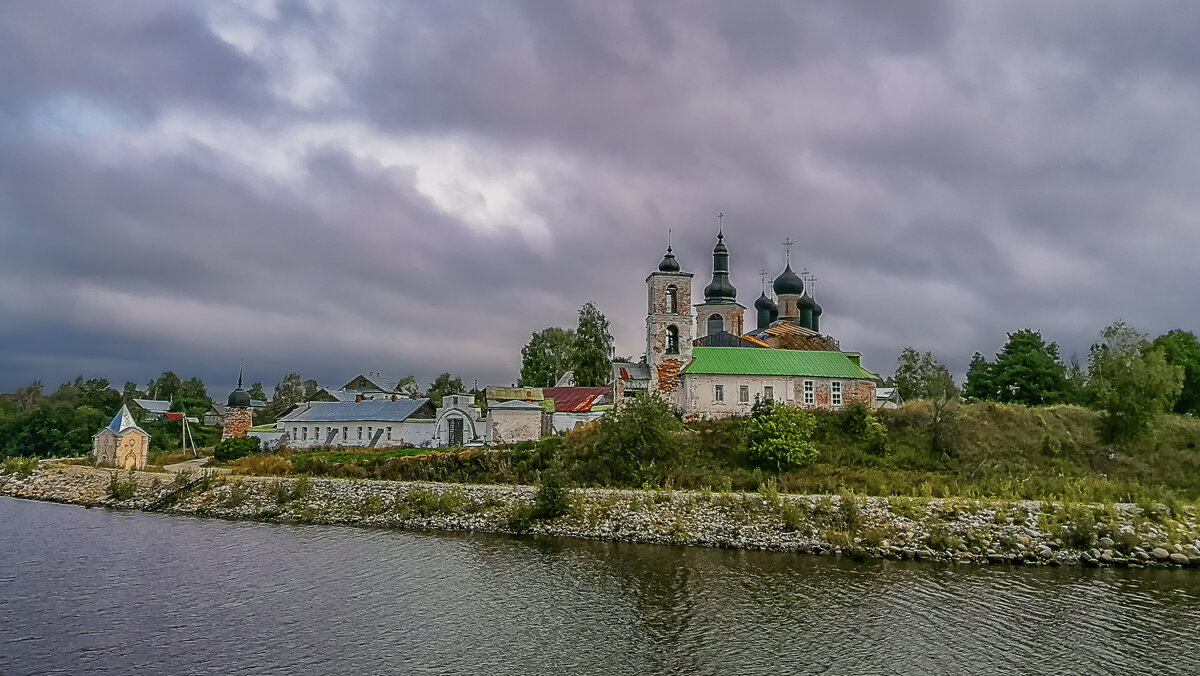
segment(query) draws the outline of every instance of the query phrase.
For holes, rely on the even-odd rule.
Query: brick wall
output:
[[[222,441],[231,438],[236,438],[245,437],[248,429],[253,426],[252,419],[252,409],[248,408],[229,408],[227,411],[222,436]]]

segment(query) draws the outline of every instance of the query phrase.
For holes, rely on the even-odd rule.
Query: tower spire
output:
[[[242,388],[244,361],[239,366],[239,378],[237,388],[240,389]]]
[[[790,248],[794,245],[794,241],[787,237],[782,244],[785,249],[785,254],[786,264],[790,266]]]

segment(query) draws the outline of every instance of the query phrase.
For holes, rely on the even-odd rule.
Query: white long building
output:
[[[357,402],[307,402],[278,421],[278,426],[288,437],[288,446],[292,448],[308,448],[330,446],[378,447],[408,445],[417,446],[436,446],[437,432],[437,409],[429,399],[372,400]]]

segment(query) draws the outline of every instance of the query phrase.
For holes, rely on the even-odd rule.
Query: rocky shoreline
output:
[[[288,523],[336,524],[405,529],[523,533],[644,543],[746,549],[871,558],[886,558],[1000,565],[1064,565],[1136,567],[1200,567],[1200,523],[1192,506],[1142,505],[1063,505],[1045,502],[785,495],[767,488],[759,493],[647,490],[572,489],[565,513],[553,518],[536,518],[535,486],[471,485],[363,480],[211,475],[195,476],[123,471],[44,461],[33,467],[0,475],[0,495],[97,507]]]

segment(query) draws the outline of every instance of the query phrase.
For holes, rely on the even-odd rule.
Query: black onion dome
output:
[[[719,233],[713,256],[714,260],[713,273],[713,280],[704,290],[705,302],[710,303],[736,303],[736,288],[730,283],[728,261],[729,256],[728,250],[723,241],[723,233]]]
[[[814,299],[813,301],[812,315],[815,317],[820,317],[822,313],[822,307]]]
[[[671,247],[668,247],[667,251],[663,259],[658,266],[658,270],[662,272],[679,272],[681,268],[672,251]]]
[[[776,295],[801,295],[804,291],[804,283],[799,277],[791,268],[789,263],[783,272],[774,281],[772,287]]]
[[[240,387],[230,393],[227,402],[228,407],[233,408],[249,408],[251,405],[251,401],[247,392]]]
[[[815,299],[806,292],[797,301],[799,307],[804,308],[814,309],[817,307]]]
[[[251,400],[247,392],[243,389],[242,380],[242,374],[240,369],[237,387],[229,396],[227,400],[227,406],[231,408],[251,408]]]
[[[756,311],[764,311],[777,310],[777,304],[764,293],[754,302],[754,307]]]

